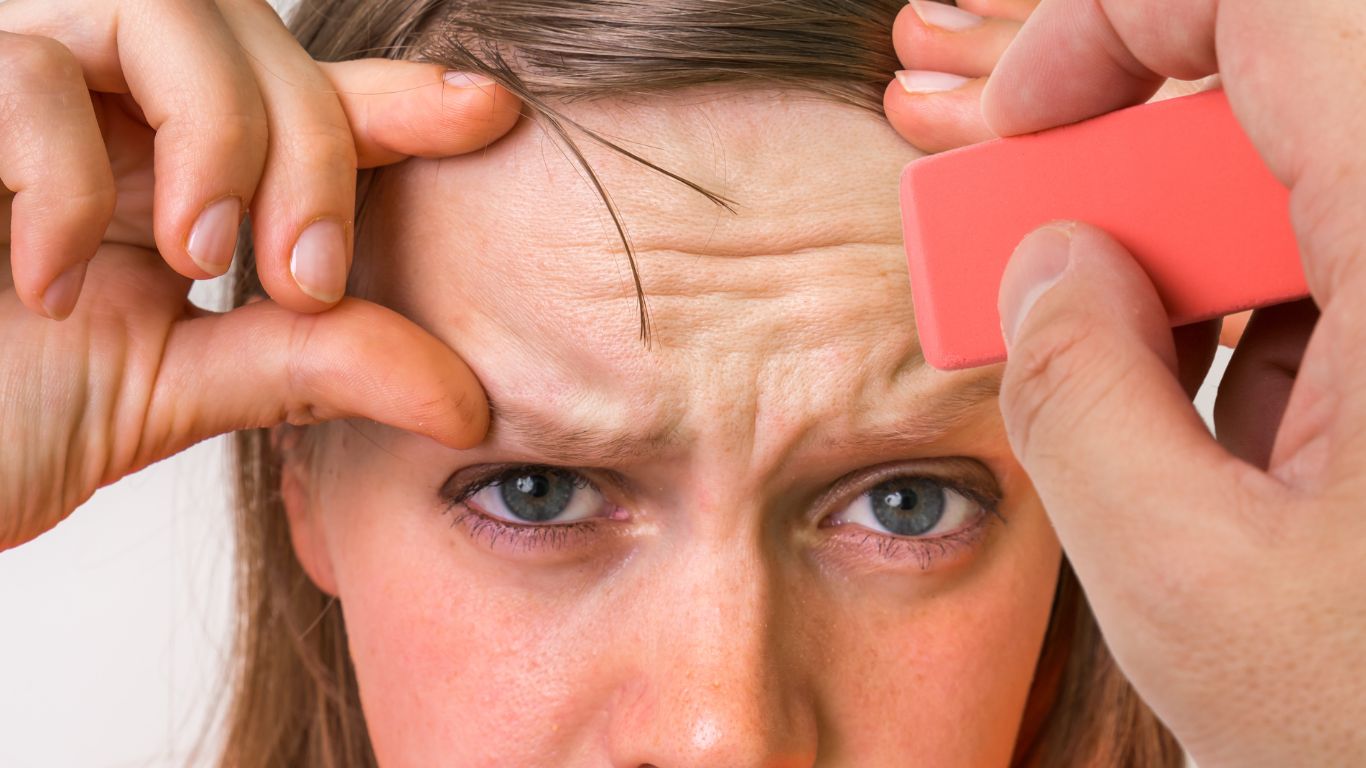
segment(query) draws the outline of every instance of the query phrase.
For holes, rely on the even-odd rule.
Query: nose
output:
[[[766,563],[758,547],[733,542],[704,547],[640,577],[653,585],[641,599],[648,601],[637,616],[648,617],[623,633],[621,651],[630,671],[621,680],[611,718],[612,765],[621,768],[807,768],[815,764],[817,739],[815,710],[800,662],[803,642],[790,621],[797,615],[774,596],[780,593],[774,568]]]

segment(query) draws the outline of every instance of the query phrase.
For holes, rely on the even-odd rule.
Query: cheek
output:
[[[556,764],[559,756],[586,753],[587,746],[574,743],[602,730],[594,727],[592,703],[603,695],[594,687],[609,659],[595,650],[586,633],[568,631],[552,607],[529,598],[526,589],[509,588],[505,575],[468,551],[470,544],[435,511],[424,514],[360,494],[350,496],[346,509],[334,508],[333,558],[367,725],[380,763],[388,768],[438,765],[491,766]]]
[[[1061,553],[1041,510],[1035,508],[1014,513],[1009,534],[981,571],[943,595],[894,607],[882,599],[877,607],[851,599],[829,610],[840,618],[830,623],[828,646],[843,649],[831,658],[833,666],[823,674],[823,693],[831,721],[841,722],[853,765],[893,765],[896,755],[916,755],[916,765],[953,766],[1008,766],[1047,626]]]
[[[415,491],[405,498],[393,489],[428,487],[392,465],[383,478],[361,483],[335,476],[328,509],[327,535],[372,742],[385,768],[450,764],[466,766],[571,765],[600,756],[628,721],[634,731],[679,723],[680,707],[661,698],[654,707],[639,706],[648,696],[677,687],[675,677],[692,675],[688,662],[659,664],[661,649],[695,640],[704,651],[736,646],[734,639],[700,637],[713,623],[680,618],[715,614],[723,585],[700,582],[696,594],[660,586],[677,583],[684,573],[671,547],[643,551],[632,569],[636,576],[581,593],[532,588],[443,519],[435,498]],[[787,574],[779,602],[791,608],[749,617],[757,626],[771,618],[753,663],[771,664],[782,655],[782,703],[814,711],[823,753],[829,746],[839,765],[878,766],[907,764],[965,767],[1007,766],[1042,640],[1057,574],[1058,548],[1041,510],[1034,504],[1011,513],[1008,532],[984,551],[979,568],[944,591],[901,600],[857,579],[838,589],[805,571]],[[711,563],[705,573],[741,571],[739,558]],[[754,676],[735,664],[718,671],[737,684]],[[727,628],[745,624],[746,616],[727,614]],[[639,723],[619,715],[623,711],[642,714]]]

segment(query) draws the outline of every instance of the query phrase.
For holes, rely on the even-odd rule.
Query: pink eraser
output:
[[[1080,219],[1105,229],[1132,252],[1151,278],[1175,326],[1308,296],[1308,292],[1289,215],[1288,190],[1270,173],[1235,120],[1223,91],[1211,91],[1121,110],[1080,123],[1029,135],[1001,139],[915,160],[902,173],[900,199],[918,333],[926,360],[937,369],[957,369],[999,362],[1006,357],[996,299],[1005,265],[1021,238],[1039,226],[1056,219]]]

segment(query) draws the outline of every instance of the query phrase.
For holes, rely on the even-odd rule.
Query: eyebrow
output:
[[[524,446],[552,463],[570,465],[609,465],[658,454],[680,446],[683,434],[674,423],[642,429],[566,425],[556,414],[544,412],[515,401],[495,402],[491,399],[490,439],[503,438]],[[984,402],[999,395],[1000,372],[989,372],[985,375],[935,391],[910,414],[852,436],[844,436],[821,441],[818,445],[827,450],[850,450],[888,444],[927,443],[937,440],[961,425]]]
[[[1001,379],[999,367],[986,369],[979,376],[930,393],[923,402],[918,402],[915,410],[891,421],[860,432],[856,435],[836,437],[819,443],[826,450],[861,449],[891,444],[925,444],[939,440],[970,419],[982,404],[997,397],[1000,391]]]
[[[617,429],[600,427],[569,426],[556,416],[513,401],[497,402],[490,398],[491,416],[488,439],[504,438],[527,447],[551,462],[565,464],[612,464],[657,453],[676,446],[680,441],[680,435],[674,423],[648,430]]]

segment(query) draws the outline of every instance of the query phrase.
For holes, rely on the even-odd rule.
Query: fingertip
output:
[[[36,314],[56,320],[63,320],[72,313],[82,292],[87,262],[94,258],[114,212],[114,194],[111,174],[108,188],[87,194],[50,194],[40,198],[32,191],[19,192],[10,202],[9,263],[15,291],[23,304]]]
[[[289,257],[289,271],[296,286],[303,294],[326,307],[334,306],[345,294],[350,261],[348,239],[345,226],[335,219],[324,218],[308,223],[298,237]]]
[[[448,440],[442,440],[450,447],[462,450],[468,450],[482,443],[487,435],[490,424],[490,413],[486,397],[482,388],[471,374],[466,373],[469,381],[462,384],[459,394],[455,396],[451,411],[455,414],[457,425]]]
[[[925,127],[926,117],[923,107],[927,98],[922,95],[912,95],[906,91],[899,78],[893,78],[884,91],[883,103],[884,113],[891,127],[910,144],[923,151],[932,152],[933,148],[928,146]]]
[[[236,245],[238,232],[243,216],[243,203],[237,196],[229,195],[207,204],[192,226],[185,242],[185,250],[193,263],[209,277],[217,277],[225,274],[231,265]],[[186,277],[199,277],[193,274]]]
[[[997,72],[993,72],[985,81],[981,92],[980,105],[984,123],[996,136],[1005,136],[1012,135],[1004,129],[1008,127],[1007,121],[1002,119],[1002,109],[996,94],[998,89],[996,82],[1000,77]]]
[[[1029,233],[1018,245],[1007,264],[999,289],[998,305],[1004,339],[1008,349],[1014,345],[1017,336],[1033,308],[1046,292],[1060,281],[1069,265],[1073,239],[1077,226],[1076,222],[1060,221],[1048,224]]]
[[[1010,443],[1032,477],[1058,492],[1080,456],[1094,468],[1092,488],[1060,489],[1084,496],[1138,473],[1164,477],[1179,463],[1185,470],[1222,461],[1227,456],[1211,437],[1180,380],[1181,368],[1168,316],[1149,278],[1119,243],[1097,228],[1078,223],[1069,237],[1063,238],[1054,225],[1034,234],[1017,253],[1067,249],[1067,260],[1059,280],[1047,277],[1057,266],[1030,274],[1028,263],[1009,265],[1023,311],[1019,314],[1001,387],[1000,404]],[[1152,459],[1139,467],[1127,461],[1135,450]],[[1010,322],[1004,296],[1009,288],[1003,284],[1003,325]],[[1047,285],[1031,296],[1031,287]]]
[[[894,20],[892,32],[893,46],[902,67],[911,67],[916,53],[916,42],[922,35],[924,29],[923,23],[908,3],[899,10]]]
[[[434,158],[456,155],[483,148],[509,131],[520,118],[522,103],[512,92],[484,73],[451,70],[434,63],[371,59],[319,64],[332,81],[353,132],[360,167],[373,167],[396,162],[410,156]]]
[[[485,439],[490,425],[490,409],[484,388],[470,367],[454,350],[437,338],[420,331],[409,343],[410,354],[417,354],[430,363],[429,376],[420,391],[430,393],[430,397],[422,401],[423,405],[414,410],[413,416],[422,431],[442,444],[455,449],[466,450],[475,447]]]
[[[497,81],[483,74],[458,70],[448,70],[442,74],[442,80],[447,87],[460,89],[469,88],[474,88],[486,93],[498,87]]]
[[[492,78],[482,74],[462,71],[447,71],[442,75],[443,91],[438,108],[439,121],[434,141],[437,146],[432,156],[448,156],[480,149],[497,140],[511,130],[521,116],[522,102],[516,95]]]
[[[1039,5],[1039,0],[957,0],[957,7],[981,16],[1005,18],[1020,23],[1025,22]]]
[[[1106,20],[1099,3],[1043,3],[1020,28],[1012,44],[1003,51],[983,91],[981,107],[986,124],[999,137],[1025,134],[1065,125],[1146,101],[1165,81],[1150,71],[1132,55]]]
[[[68,268],[50,283],[43,293],[41,305],[43,311],[49,318],[60,321],[70,316],[75,309],[81,294],[87,268],[87,262],[82,261]]]
[[[982,79],[937,80],[946,90],[928,89],[936,83],[933,79],[911,75],[940,75],[946,73],[919,73],[899,72],[898,77],[890,82],[884,92],[884,112],[890,125],[913,146],[930,153],[950,150],[995,138],[982,120],[979,103]]]
[[[1024,337],[1048,337],[1060,326],[1086,328],[1088,333],[1130,337],[1157,355],[1174,375],[1178,367],[1169,318],[1151,279],[1130,253],[1104,230],[1081,221],[1054,221],[1025,236],[1007,264],[1002,280],[999,306],[1004,336],[1012,353],[1026,342]]]

